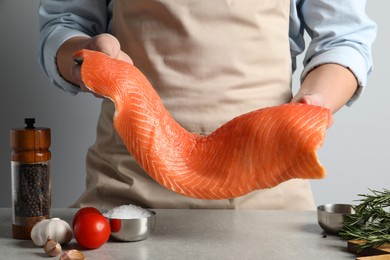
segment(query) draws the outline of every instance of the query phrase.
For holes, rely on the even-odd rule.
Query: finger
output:
[[[104,33],[91,38],[89,42],[87,44],[86,48],[98,51],[100,51],[114,58],[118,58],[120,54],[120,44],[117,38],[112,35],[105,33]]]
[[[71,68],[71,74],[74,79],[74,80],[80,88],[81,91],[84,92],[91,93],[96,97],[101,98],[103,97],[93,92],[86,86],[82,80],[81,75],[81,66],[78,64],[74,64]]]
[[[87,47],[88,48],[95,50],[100,51],[116,59],[122,60],[127,62],[131,64],[133,64],[132,60],[126,53],[121,50],[120,44],[118,39],[112,35],[106,33],[98,35],[92,38],[91,39]]]
[[[320,106],[324,107],[325,105],[325,101],[323,96],[318,94],[312,94],[314,95],[309,95],[308,98],[309,98],[312,105]]]
[[[81,76],[81,66],[78,64],[76,63],[70,67],[70,74],[73,79],[73,83],[74,82],[81,87],[82,84],[83,86],[83,82]]]
[[[298,103],[308,104],[310,105],[312,103],[310,98],[308,96],[305,96],[301,97],[298,101]]]
[[[121,51],[120,52],[118,59],[125,61],[131,64],[133,64],[133,61],[132,60],[125,52]]]

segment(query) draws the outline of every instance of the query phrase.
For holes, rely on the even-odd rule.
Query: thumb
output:
[[[117,58],[120,52],[120,44],[117,38],[107,33],[103,33],[93,37],[89,39],[88,43],[86,44],[86,48],[89,49],[102,52],[114,58]]]
[[[325,107],[325,100],[323,96],[319,94],[307,94],[303,96],[302,96],[297,102],[306,104],[320,106]]]
[[[88,49],[90,49],[102,52],[113,58],[121,60],[123,60],[132,64],[132,60],[126,53],[121,50],[120,42],[119,41],[116,37],[112,35],[107,33],[103,33],[94,37],[92,37],[86,47]]]

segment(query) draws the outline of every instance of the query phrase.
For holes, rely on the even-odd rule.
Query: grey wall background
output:
[[[85,171],[85,155],[89,146],[94,143],[96,122],[100,108],[100,100],[86,94],[71,96],[52,86],[43,74],[37,63],[38,27],[37,9],[39,0],[0,0],[0,84],[1,88],[0,117],[0,207],[11,207],[11,187],[9,129],[23,126],[24,117],[35,117],[38,126],[50,127],[52,131],[52,207],[66,207],[76,200],[84,189]],[[335,122],[328,132],[324,146],[319,152],[320,159],[327,169],[329,176],[325,179],[311,182],[317,204],[340,202],[349,203],[358,198],[357,194],[368,192],[368,188],[377,189],[390,188],[390,104],[389,100],[390,90],[388,79],[390,71],[388,66],[390,41],[390,18],[387,11],[390,7],[390,1],[367,1],[367,12],[379,25],[379,34],[373,50],[375,69],[369,80],[369,84],[362,98],[351,107],[345,107],[335,115]],[[297,85],[298,74],[296,72],[294,89]]]

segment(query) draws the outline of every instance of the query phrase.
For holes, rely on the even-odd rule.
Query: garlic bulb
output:
[[[38,246],[44,246],[48,239],[52,239],[56,241],[60,244],[65,244],[69,242],[72,238],[73,234],[70,226],[67,222],[58,218],[53,218],[47,219],[42,220],[35,224],[31,231],[31,238],[34,243]]]

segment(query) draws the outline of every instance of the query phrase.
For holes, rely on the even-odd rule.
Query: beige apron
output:
[[[236,116],[259,108],[288,102],[291,98],[291,64],[288,33],[290,0],[135,0],[115,0],[114,5],[114,14],[112,22],[112,32],[119,40],[123,49],[150,80],[174,118],[189,131],[201,133],[209,133]],[[233,199],[209,201],[190,198],[175,193],[159,185],[143,171],[129,154],[113,126],[114,105],[110,100],[104,100],[98,124],[96,144],[89,149],[87,160],[87,189],[74,206],[91,206],[107,208],[130,203],[152,208],[217,208],[240,209],[313,209],[314,203],[308,181],[298,180],[287,181],[272,189],[255,191],[245,196]]]

